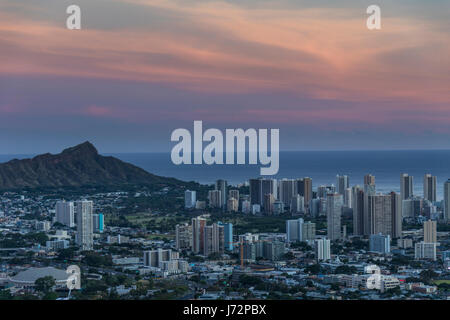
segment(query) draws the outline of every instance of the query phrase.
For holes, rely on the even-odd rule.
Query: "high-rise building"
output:
[[[403,200],[408,199],[413,196],[413,176],[409,176],[408,174],[404,173],[402,173],[400,177],[400,190],[401,199]]]
[[[244,260],[249,262],[254,261],[258,258],[263,258],[268,260],[275,261],[282,259],[285,252],[285,243],[278,241],[244,241],[243,246],[243,254]]]
[[[63,200],[64,201],[59,201],[57,202],[55,207],[56,215],[56,222],[58,222],[67,226],[71,228],[75,226],[74,219],[74,203],[72,202],[67,202]]]
[[[249,183],[250,185],[250,199],[251,205],[257,204],[261,207],[264,207],[264,195],[268,194],[272,194],[275,200],[277,197],[278,190],[277,185],[277,179],[250,179]]]
[[[415,259],[429,259],[435,261],[436,261],[436,255],[437,243],[436,243],[419,242],[415,244]]]
[[[273,213],[273,207],[275,200],[273,194],[269,193],[264,195],[264,204],[263,209],[264,207],[264,213],[267,215],[272,215]]]
[[[290,208],[291,213],[295,214],[296,213],[301,213],[305,212],[304,207],[305,209],[304,198],[304,197],[298,194],[291,199]]]
[[[225,245],[225,239],[224,226],[217,223],[213,223],[212,225],[204,227],[204,248],[203,255],[208,256],[215,253],[222,254],[224,253]]]
[[[311,241],[315,239],[316,233],[315,223],[310,222],[306,222],[301,218],[294,220],[286,220],[286,241],[288,242]]]
[[[424,182],[423,186],[424,194],[424,199],[433,202],[437,201],[436,200],[436,190],[437,180],[436,176],[432,176],[431,174],[425,174],[424,177]]]
[[[436,221],[430,220],[426,221],[425,221],[423,225],[423,231],[424,237],[423,242],[430,243],[436,243],[437,241],[437,225]]]
[[[422,214],[423,206],[423,199],[420,197],[411,197],[411,198],[403,200],[402,203],[402,217],[405,218],[416,218]]]
[[[352,197],[353,219],[353,235],[364,235],[364,190],[358,185],[353,187],[352,188]]]
[[[368,174],[364,176],[364,185],[370,185],[375,186],[375,176],[371,175],[372,174]]]
[[[273,208],[272,213],[274,215],[279,215],[283,213],[284,213],[284,207],[285,207],[283,202],[279,200],[275,200],[273,204]]]
[[[336,187],[333,185],[320,185],[317,189],[317,197],[324,199],[326,198],[327,194],[331,193],[335,193],[336,191]]]
[[[197,253],[202,253],[204,250],[204,229],[206,225],[206,219],[199,217],[192,219],[192,244],[193,252],[199,254]]]
[[[227,199],[227,210],[230,212],[237,212],[239,208],[239,201],[236,199],[232,197]]]
[[[381,234],[374,234],[370,235],[369,242],[369,250],[372,252],[376,252],[384,254],[386,254],[390,253],[390,236],[388,235],[384,235],[380,233]]]
[[[305,211],[309,213],[310,212],[309,207],[310,202],[313,198],[312,183],[312,178],[308,177],[304,177],[306,178],[299,179],[296,181],[297,187],[296,185],[297,193],[304,198],[305,207]]]
[[[391,234],[390,234],[392,238],[398,238],[402,237],[402,221],[403,223],[402,214],[402,201],[399,193],[394,192],[390,192],[391,200],[391,209],[392,219],[391,217],[392,225],[392,229]]]
[[[262,184],[262,180],[260,179],[251,179],[249,180],[250,198],[250,204],[252,205],[257,204],[261,205],[262,200],[263,201],[261,193]]]
[[[337,175],[336,178],[336,184],[337,188],[336,192],[342,195],[344,195],[347,188],[349,188],[349,177],[346,175]]]
[[[230,189],[232,190],[229,190],[229,198],[233,198],[239,201],[240,197],[239,190],[234,189]]]
[[[143,260],[144,266],[149,267],[154,267],[158,268],[160,267],[160,263],[170,261],[172,260],[172,250],[169,249],[165,250],[160,248],[156,250],[154,250],[144,251],[143,258]]]
[[[219,191],[220,193],[220,207],[224,209],[227,203],[227,181],[225,180],[219,179],[218,181],[217,179],[215,186],[215,190]]]
[[[233,224],[229,223],[223,223],[219,222],[219,225],[222,225],[224,228],[224,249],[228,251],[233,251]]]
[[[327,235],[330,240],[334,240],[341,239],[341,219],[343,203],[343,195],[336,193],[332,194],[328,194],[327,197]]]
[[[302,230],[303,232],[302,226],[304,222],[305,221],[301,218],[294,220],[287,220],[286,223],[286,241],[289,242],[295,242],[302,241]]]
[[[310,214],[314,217],[320,216],[319,215],[320,213],[321,199],[311,199],[310,201],[309,210]]]
[[[331,259],[330,241],[331,240],[322,238],[323,239],[316,239],[315,242],[315,250],[316,260],[319,261],[326,261]]]
[[[192,226],[187,223],[183,224],[176,225],[176,231],[175,229],[176,238],[175,240],[176,244],[176,249],[179,250],[191,250],[192,248]]]
[[[352,188],[346,188],[344,192],[344,206],[348,208],[352,208]]]
[[[278,189],[277,180],[275,179],[261,179],[261,198],[263,203],[264,201],[264,195],[269,193],[272,194],[275,200],[278,199]],[[261,204],[264,205],[264,203]]]
[[[263,258],[273,261],[281,260],[285,252],[285,245],[283,242],[277,241],[266,241],[268,242],[263,242]]]
[[[378,195],[368,195],[368,210],[370,230],[371,235],[377,234],[390,235],[392,234],[392,216],[391,195],[376,194]]]
[[[315,239],[316,235],[316,224],[309,221],[303,223],[302,226],[301,241],[312,241]]]
[[[75,206],[75,210],[77,217],[77,244],[85,251],[89,250],[93,250],[93,201],[82,200],[84,201],[77,201]]]
[[[219,190],[210,190],[209,192],[208,190],[208,195],[209,207],[214,208],[222,208],[222,192]]]
[[[371,233],[371,226],[368,207],[369,207],[368,203],[369,199],[368,201],[369,196],[377,194],[376,193],[376,185],[366,184],[364,186],[364,196],[363,213],[364,233],[364,235],[370,235]]]
[[[444,206],[444,217],[443,217],[445,221],[450,221],[450,179],[448,179],[444,184],[444,198],[443,202]]]
[[[96,233],[102,233],[104,230],[104,217],[102,213],[98,213],[100,214],[93,214],[93,231]]]
[[[295,180],[291,179],[283,179],[279,181],[279,196],[278,200],[282,201],[285,206],[289,206],[291,202],[292,197],[294,197],[295,191]]]
[[[196,202],[196,191],[186,190],[185,193],[185,208],[188,209],[195,208]]]

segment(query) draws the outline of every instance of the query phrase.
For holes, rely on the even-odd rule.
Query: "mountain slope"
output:
[[[0,189],[15,189],[27,187],[57,187],[70,186],[75,187],[89,185],[102,185],[106,186],[130,184],[161,184],[184,183],[175,179],[162,177],[151,174],[140,168],[110,156],[105,156],[99,155],[95,147],[89,142],[85,142],[81,144],[67,149],[59,154],[53,155],[48,153],[37,156],[31,159],[27,159],[19,160],[15,159],[0,165]]]

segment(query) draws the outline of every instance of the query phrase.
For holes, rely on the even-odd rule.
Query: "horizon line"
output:
[[[327,149],[316,150],[312,149],[304,150],[293,150],[289,149],[285,150],[281,150],[278,152],[392,152],[399,151],[397,152],[412,151],[450,151],[450,148],[445,148],[439,149],[434,149],[343,149],[339,150],[337,149],[333,149],[325,150]],[[97,153],[105,155],[120,154],[169,154],[172,152],[169,150],[167,151],[140,151],[124,152],[118,151],[110,152],[99,152]],[[47,152],[37,153],[0,153],[0,156],[34,156],[49,153],[47,150]],[[57,154],[61,153],[64,149],[59,152],[50,154]],[[249,153],[247,150],[245,153]]]

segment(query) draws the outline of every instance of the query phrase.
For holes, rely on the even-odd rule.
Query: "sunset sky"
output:
[[[249,0],[208,1],[201,0],[1,0],[0,8],[0,154],[57,152],[66,147],[88,140],[94,143],[101,152],[136,152],[169,151],[173,145],[170,141],[171,131],[181,127],[192,130],[193,120],[203,120],[204,127],[227,128],[280,128],[281,150],[417,149],[450,149],[450,1],[399,0],[395,1]],[[82,14],[82,30],[66,30],[66,7],[71,4],[80,5]],[[370,31],[366,28],[366,9],[371,3],[381,6],[382,30]]]

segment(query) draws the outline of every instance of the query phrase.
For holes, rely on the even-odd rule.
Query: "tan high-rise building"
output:
[[[372,174],[368,174],[364,176],[364,185],[375,185],[375,176],[371,175]]]
[[[191,250],[192,248],[192,226],[187,223],[183,224],[176,225],[176,249],[179,250]]]
[[[240,196],[239,194],[239,190],[233,189],[231,190],[229,190],[229,194],[228,196],[229,198],[233,198],[239,201]]]
[[[224,230],[224,226],[216,223],[215,223],[210,226],[204,226],[204,246],[203,255],[207,256],[214,253],[224,254],[225,242],[224,237],[225,235]]]
[[[239,201],[233,197],[229,197],[227,201],[227,208],[228,212],[237,212],[238,210],[239,205]]]
[[[423,226],[424,240],[425,243],[436,243],[437,241],[437,226],[436,221],[430,220],[426,221],[425,221]]]

